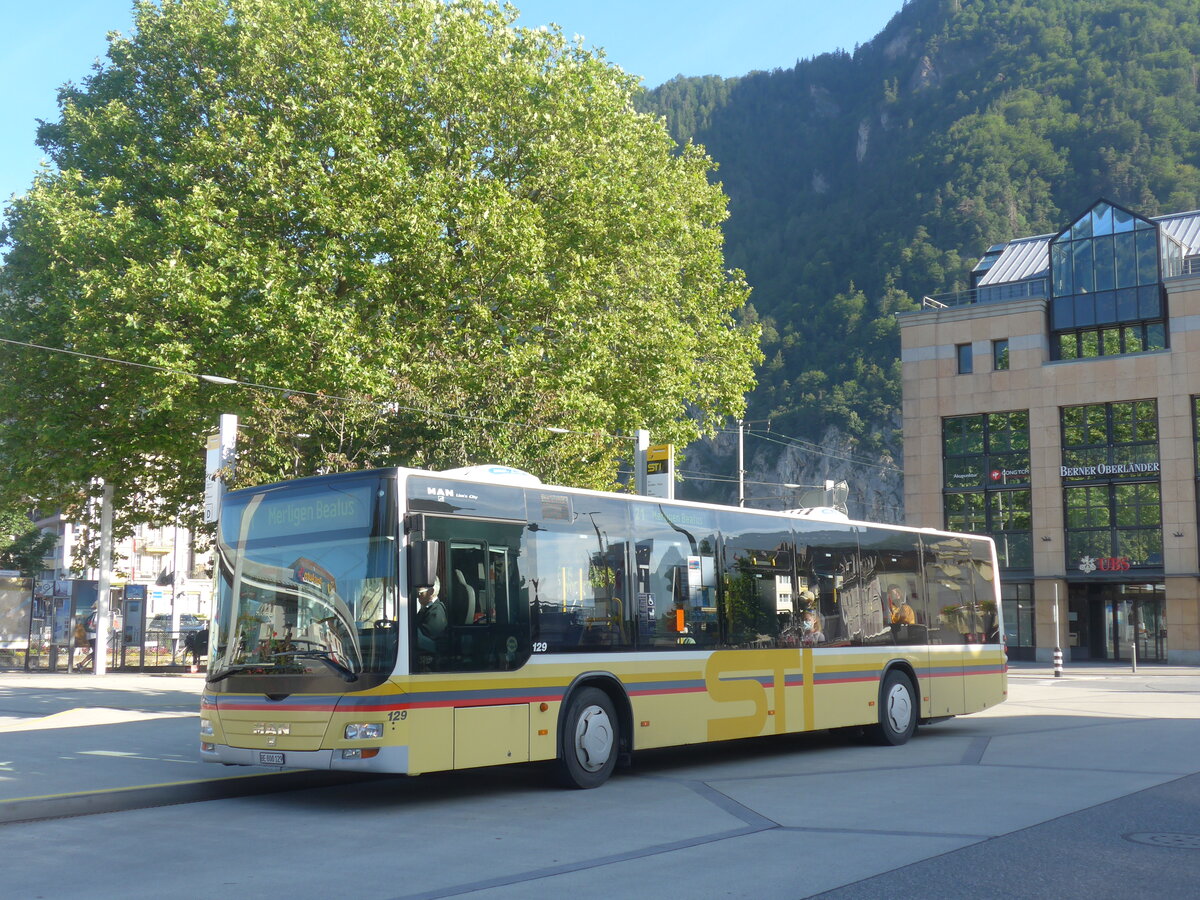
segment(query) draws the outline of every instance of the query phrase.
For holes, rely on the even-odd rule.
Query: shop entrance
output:
[[[1162,584],[1134,584],[1091,583],[1069,585],[1068,627],[1071,660],[1092,660],[1131,661],[1133,657],[1133,643],[1136,639],[1137,661],[1160,662],[1166,660],[1165,590]]]

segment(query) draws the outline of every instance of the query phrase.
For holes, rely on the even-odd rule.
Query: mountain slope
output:
[[[966,287],[969,269],[988,245],[1022,235],[1055,231],[1100,195],[1149,215],[1200,207],[1200,115],[1197,104],[1200,57],[1200,4],[1187,0],[913,0],[875,38],[852,53],[825,54],[788,69],[731,79],[677,79],[644,96],[644,108],[665,116],[677,140],[701,142],[720,165],[719,177],[731,199],[726,260],[745,271],[753,290],[751,312],[763,322],[765,359],[749,414],[785,432],[820,440],[832,427],[847,450],[898,455],[899,365],[895,311],[913,307],[922,296]],[[803,479],[776,467],[779,453],[764,447],[756,466],[787,482]]]

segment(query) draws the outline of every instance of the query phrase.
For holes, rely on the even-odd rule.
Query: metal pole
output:
[[[31,577],[30,581],[31,583],[30,588],[31,594],[30,613],[28,633],[28,639],[26,644],[25,663],[25,672],[33,671],[30,664],[30,656],[34,641],[33,630],[35,613],[38,605],[37,598],[37,581],[36,577]]]
[[[1053,622],[1054,624],[1054,641],[1055,645],[1054,654],[1054,677],[1062,677],[1063,671],[1063,655],[1061,647],[1059,616],[1059,595],[1057,582],[1054,586]]]
[[[742,420],[738,420],[738,507],[745,507],[744,458],[744,425]]]
[[[97,613],[96,634],[94,654],[94,672],[98,677],[106,674],[108,635],[110,615],[111,566],[112,546],[112,516],[113,486],[107,482],[103,488],[101,508],[101,531],[98,568],[98,579],[96,609]]]
[[[171,597],[170,601],[171,657],[171,665],[175,664],[177,659],[180,641],[180,611],[177,604],[178,572],[178,521],[175,522],[173,533],[171,559]]]
[[[1136,601],[1130,601],[1131,615],[1132,638],[1131,643],[1131,653],[1132,673],[1137,674],[1137,650],[1138,622]]]
[[[650,438],[650,432],[645,429],[638,429],[635,433],[634,485],[636,493],[641,496],[646,496],[648,492],[647,485],[647,454]]]

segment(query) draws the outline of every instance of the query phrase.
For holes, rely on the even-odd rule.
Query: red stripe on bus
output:
[[[878,681],[879,677],[878,673],[873,673],[868,675],[857,677],[839,677],[817,674],[814,679],[814,685],[817,687],[827,684],[838,684],[872,682]]]
[[[695,687],[671,688],[663,688],[659,689],[651,688],[632,690],[628,691],[630,696],[662,696],[676,694],[698,693],[707,691],[706,686],[693,686]]]
[[[464,697],[458,694],[452,694],[429,700],[410,700],[396,699],[367,703],[360,701],[339,707],[337,703],[310,703],[292,702],[282,706],[277,703],[250,702],[233,700],[202,701],[202,708],[228,711],[283,712],[368,713],[408,709],[455,708],[561,701],[562,696],[561,692],[513,697]],[[816,673],[813,680],[814,686],[841,684],[854,684],[878,681],[879,673],[872,672],[860,675],[823,673]],[[1002,674],[1007,671],[1006,665],[984,668],[937,670],[926,670],[918,676],[923,679],[971,675],[989,675]],[[645,688],[628,690],[631,697],[643,697],[706,693],[708,688],[703,685],[685,687]],[[804,685],[803,680],[792,679],[785,680],[784,687],[800,687]],[[759,682],[765,690],[773,689],[775,685],[773,681]]]

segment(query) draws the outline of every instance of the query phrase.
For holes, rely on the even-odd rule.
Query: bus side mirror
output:
[[[414,589],[433,586],[437,573],[439,564],[439,549],[437,541],[417,540],[409,543],[408,552],[409,584]]]

